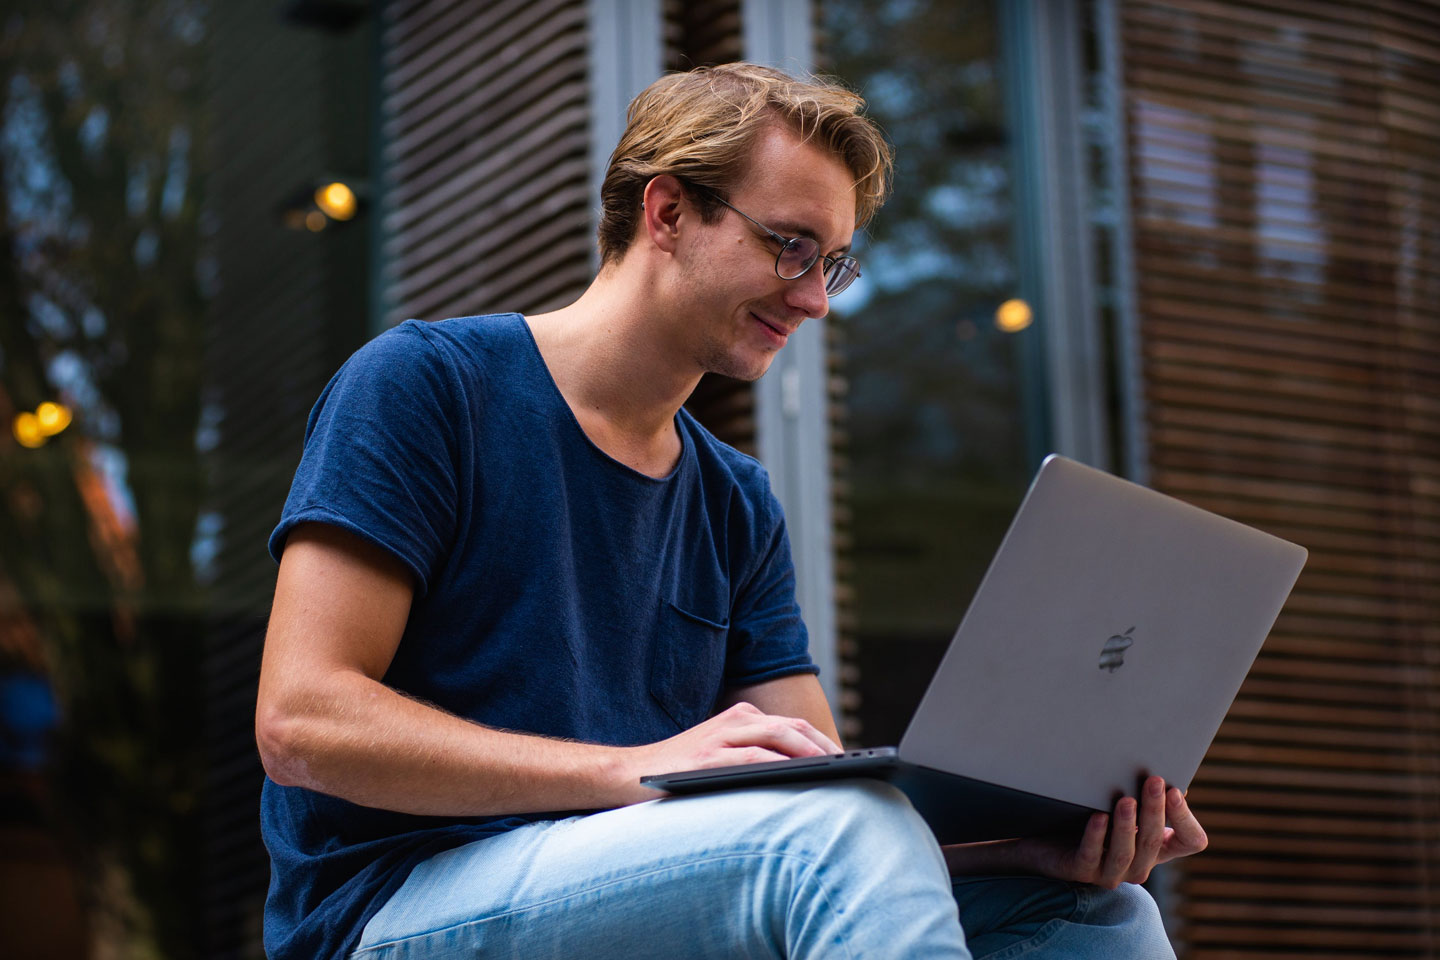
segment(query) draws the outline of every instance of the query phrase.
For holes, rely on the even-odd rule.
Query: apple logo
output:
[[[1099,662],[1099,668],[1113,672],[1121,667],[1124,662],[1124,652],[1133,644],[1134,639],[1131,635],[1136,628],[1132,626],[1122,634],[1118,634],[1110,636],[1103,646]]]

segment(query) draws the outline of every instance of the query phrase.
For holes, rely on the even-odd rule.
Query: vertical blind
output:
[[[1357,4],[1314,0],[1126,0],[1120,5],[1136,271],[1152,480],[1157,488],[1307,546],[1311,559],[1196,778],[1190,797],[1211,837],[1211,849],[1178,868],[1179,937],[1190,958],[1433,957],[1440,816],[1440,330],[1440,2],[1394,0]]]

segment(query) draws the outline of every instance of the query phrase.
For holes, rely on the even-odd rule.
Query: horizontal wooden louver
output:
[[[587,4],[581,0],[516,0],[486,4],[458,1],[388,4],[383,31],[383,133],[386,181],[383,253],[387,320],[392,323],[411,317],[433,320],[449,316],[500,311],[537,312],[576,298],[589,280],[594,242],[589,220],[587,60]]]
[[[695,67],[736,61],[743,58],[743,44],[740,0],[664,0],[663,11],[666,21],[666,63],[669,70],[687,70]]]
[[[1310,562],[1204,763],[1190,795],[1212,837],[1210,850],[1179,868],[1179,943],[1190,958],[1436,957],[1436,870],[1440,865],[1440,358],[1440,3],[1398,0],[1361,4],[1291,0],[1239,3],[1198,0],[1126,0],[1121,5],[1136,271],[1152,477],[1155,487],[1308,546]]]
[[[661,11],[664,18],[664,62],[666,70],[686,70],[698,66],[737,61],[743,56],[739,0],[700,0],[696,2],[664,0]],[[704,376],[685,406],[708,429],[720,439],[751,455],[756,454],[754,391],[749,383],[712,374]]]

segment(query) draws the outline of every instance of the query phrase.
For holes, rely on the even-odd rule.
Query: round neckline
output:
[[[523,314],[513,313],[524,332],[526,340],[550,390],[553,400],[561,409],[579,437],[598,457],[632,477],[656,484],[668,483],[678,475],[691,455],[691,440],[681,421],[681,409],[674,414],[673,423],[682,445],[681,453],[674,467],[666,475],[657,477],[636,469],[616,459],[599,446],[584,429],[559,387],[545,359],[527,319]]]

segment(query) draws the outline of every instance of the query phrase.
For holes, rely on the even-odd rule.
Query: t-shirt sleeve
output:
[[[269,538],[269,551],[278,563],[290,531],[303,522],[320,522],[340,527],[394,554],[414,575],[417,597],[424,595],[455,534],[457,495],[457,419],[464,408],[453,373],[418,322],[408,322],[377,337],[354,354],[333,377],[312,409],[307,425],[303,453],[278,525]]]
[[[725,681],[728,687],[745,686],[796,674],[818,674],[819,670],[808,653],[808,635],[795,594],[796,582],[791,552],[782,508],[766,485],[752,532],[755,563],[740,585],[732,605],[730,638]]]

